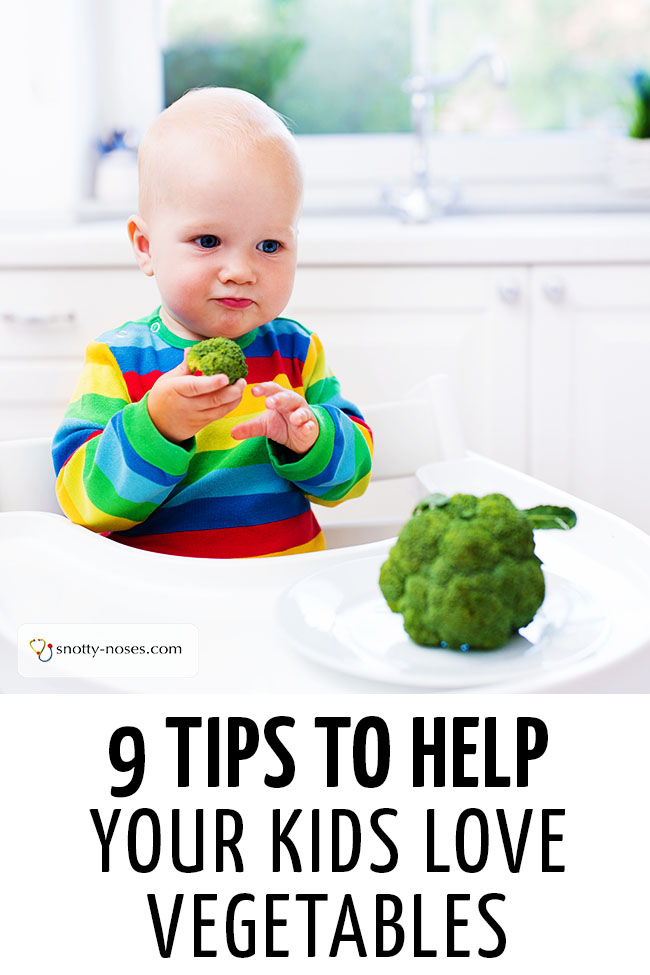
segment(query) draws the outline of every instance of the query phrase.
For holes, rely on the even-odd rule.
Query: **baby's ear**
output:
[[[138,264],[141,270],[148,276],[153,276],[154,272],[153,263],[151,258],[149,237],[146,224],[141,215],[135,214],[130,217],[128,221],[127,227],[133,250]]]

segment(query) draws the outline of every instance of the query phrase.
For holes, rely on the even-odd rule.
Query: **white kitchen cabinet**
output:
[[[157,291],[152,279],[147,277],[135,267],[131,268],[30,268],[0,270],[0,346],[3,358],[21,358],[27,355],[45,359],[56,358],[72,358],[82,356],[85,344],[105,330],[119,326],[126,320],[147,314],[158,302]]]
[[[23,268],[0,270],[0,440],[53,434],[61,419],[74,389],[81,367],[87,343],[106,330],[117,326],[126,320],[146,314],[157,305],[157,293],[152,281],[135,268],[81,268],[77,269]]]
[[[531,473],[613,512],[650,532],[650,265],[626,266],[550,266],[533,270],[531,286]]]
[[[346,394],[358,403],[379,402],[399,395],[434,373],[446,373],[451,377],[469,447],[523,470],[526,465],[527,270],[520,267],[369,267],[302,268],[298,273],[295,291],[286,313],[320,335],[330,363]],[[404,436],[417,436],[417,416],[412,427]]]

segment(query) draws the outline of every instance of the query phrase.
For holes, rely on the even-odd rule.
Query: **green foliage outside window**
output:
[[[290,70],[293,62],[304,46],[302,38],[267,35],[263,36],[230,40],[226,39],[196,42],[188,41],[168,48],[163,55],[165,106],[169,105],[190,89],[207,85],[243,88],[267,102],[273,102],[277,86]]]
[[[641,139],[650,139],[650,73],[639,71],[631,79],[634,92],[633,116],[629,132],[630,137]]]
[[[165,78],[167,104],[189,88],[207,84],[233,85],[253,91],[289,119],[296,133],[399,132],[411,129],[409,100],[399,87],[410,72],[410,2],[398,0],[240,0],[231,6],[212,0],[164,0],[166,21]],[[650,59],[650,2],[643,0],[494,0],[432,0],[431,72],[450,72],[460,68],[482,38],[490,35],[509,67],[511,82],[507,89],[494,89],[484,66],[454,89],[435,98],[434,127],[443,132],[505,132],[627,126],[625,98],[629,75]]]

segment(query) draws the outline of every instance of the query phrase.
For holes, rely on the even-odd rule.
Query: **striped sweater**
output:
[[[172,334],[160,320],[159,311],[104,334],[88,346],[84,368],[65,417],[53,440],[53,455],[59,502],[65,514],[74,522],[129,545],[157,552],[204,557],[250,557],[322,550],[324,539],[309,502],[332,506],[363,493],[370,477],[373,436],[357,409],[341,397],[339,383],[326,366],[322,345],[316,335],[290,319],[278,318],[236,339],[245,354],[249,372],[243,399],[235,409],[180,445],[167,441],[154,426],[147,409],[147,395],[157,378],[181,362],[185,348],[196,344]],[[237,441],[230,436],[230,428],[264,410],[264,398],[252,396],[251,386],[272,380],[303,395],[315,413],[321,431],[312,449],[301,457],[263,436]]]

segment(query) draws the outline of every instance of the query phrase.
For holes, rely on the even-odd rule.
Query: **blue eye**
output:
[[[196,238],[199,245],[203,248],[209,249],[218,246],[220,242],[219,238],[214,235],[210,234],[206,234]]]
[[[281,245],[278,241],[274,240],[267,239],[262,241],[257,245],[257,249],[261,250],[263,252],[269,254],[274,254],[280,249]]]

